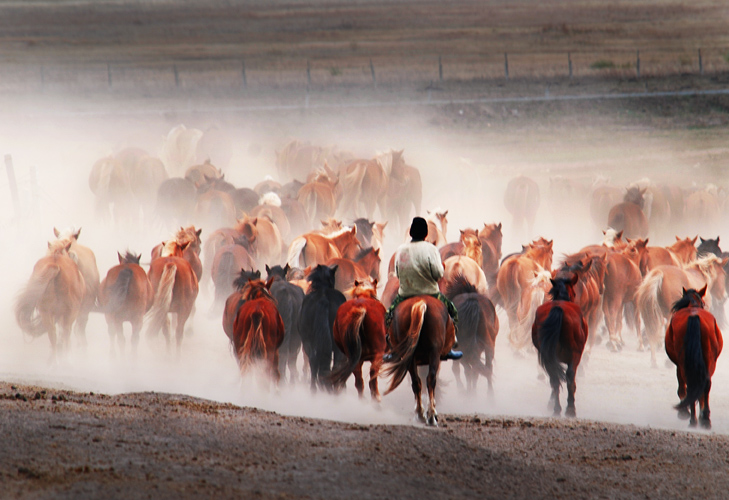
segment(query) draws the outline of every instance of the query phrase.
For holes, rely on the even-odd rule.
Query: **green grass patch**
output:
[[[331,76],[338,76],[342,74],[342,70],[340,68],[336,67],[331,67],[329,70]]]
[[[615,65],[613,61],[605,59],[600,59],[590,64],[590,68],[593,69],[599,70],[604,69],[611,69],[615,68]]]

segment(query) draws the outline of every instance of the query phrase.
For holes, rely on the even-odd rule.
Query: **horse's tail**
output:
[[[360,331],[366,315],[366,307],[357,307],[352,309],[347,320],[346,328],[342,339],[345,349],[347,355],[347,359],[333,369],[330,379],[334,387],[343,386],[359,362],[362,354],[362,345],[360,335]]]
[[[498,297],[492,296],[500,302],[505,309],[515,311],[521,298],[521,287],[517,284],[519,283],[517,274],[519,269],[517,264],[513,260],[506,263],[506,268],[497,277],[497,285]]]
[[[488,352],[490,348],[486,338],[487,325],[484,323],[483,314],[479,298],[473,296],[459,303],[457,308],[459,317],[458,336],[459,348],[464,352],[480,353],[487,350],[486,360],[493,356],[493,352]],[[482,374],[488,378],[489,374],[480,354],[477,361],[473,366]]]
[[[287,262],[290,267],[301,267],[300,259],[303,252],[307,244],[307,239],[301,236],[294,239],[290,245],[287,258]]]
[[[660,270],[657,269],[650,272],[636,291],[636,302],[645,326],[646,332],[650,339],[660,333],[663,322],[659,300],[659,294],[663,283],[664,275]]]
[[[557,350],[559,344],[562,331],[564,313],[561,307],[554,305],[546,319],[539,327],[538,331],[539,337],[539,361],[549,376],[551,380],[566,381],[566,372],[559,361]]]
[[[235,259],[231,252],[225,252],[220,258],[215,276],[212,276],[213,283],[215,288],[214,303],[218,304],[224,301],[226,297],[230,294],[234,277],[237,273]]]
[[[54,265],[45,268],[40,274],[32,276],[24,290],[19,294],[15,307],[15,312],[16,320],[22,331],[34,336],[39,336],[47,332],[42,325],[41,319],[36,313],[36,309],[51,282],[60,274],[60,266]]]
[[[246,338],[243,344],[238,348],[237,355],[241,372],[245,372],[255,359],[266,357],[267,350],[263,333],[263,320],[264,312],[258,309],[251,313],[250,318],[250,325],[246,334]]]
[[[704,357],[701,341],[701,330],[700,319],[698,315],[692,315],[688,318],[684,343],[684,370],[686,377],[686,397],[674,408],[678,409],[691,407],[701,396],[704,392],[706,385],[709,381],[709,376]]]
[[[392,375],[392,379],[389,387],[385,394],[388,394],[398,387],[407,373],[411,364],[413,355],[417,346],[427,310],[427,303],[423,300],[418,300],[413,305],[410,312],[411,316],[410,327],[405,337],[399,345],[393,349],[393,358],[398,360],[384,367],[384,376]]]
[[[527,346],[530,342],[531,328],[535,320],[537,308],[545,302],[546,291],[541,287],[539,286],[535,286],[526,292],[531,294],[531,300],[529,308],[525,313],[523,317],[519,318],[518,331],[521,335],[520,338],[512,338],[512,335],[510,331],[509,339],[512,346],[517,349],[520,349]]]
[[[109,300],[104,308],[103,312],[108,313],[113,313],[117,312],[125,305],[129,291],[129,287],[133,276],[133,271],[129,268],[124,268],[119,273],[116,280],[110,288],[109,293]]]
[[[174,285],[177,268],[175,264],[171,262],[166,264],[163,269],[154,299],[153,304],[147,315],[148,325],[147,330],[147,334],[157,334],[167,321],[167,315],[171,305]]]

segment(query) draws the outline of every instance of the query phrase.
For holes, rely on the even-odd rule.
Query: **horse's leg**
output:
[[[711,380],[708,380],[706,383],[703,394],[699,401],[700,401],[700,424],[702,428],[707,429],[711,429],[710,413],[709,402],[709,394],[711,386]]]
[[[560,416],[561,414],[562,407],[561,407],[559,395],[561,382],[559,378],[554,378],[550,377],[550,384],[552,388],[552,392],[550,398],[550,404],[553,403],[553,416]]]
[[[381,402],[382,399],[379,390],[378,383],[378,379],[380,372],[381,366],[383,362],[383,353],[376,353],[373,361],[371,362],[369,376],[369,386],[372,399],[378,401],[376,402]]]
[[[51,353],[49,359],[49,365],[54,365],[57,361],[57,352],[59,348],[55,322],[53,321],[43,321],[45,329],[48,333],[49,339],[51,346]]]
[[[162,326],[162,332],[165,339],[167,352],[169,353],[171,348],[170,339],[170,322],[169,313],[167,313],[166,316],[165,320]]]
[[[690,405],[690,412],[689,427],[696,427],[697,425],[696,410],[696,404],[695,402],[691,404]]]
[[[75,326],[76,336],[79,340],[81,346],[84,348],[87,346],[86,333],[86,327],[88,322],[89,312],[87,311],[82,311],[78,316],[76,320]]]
[[[461,379],[461,364],[460,360],[454,360],[452,363],[452,371],[459,390],[464,390],[465,388],[463,383]],[[466,375],[466,381],[468,378]],[[465,372],[465,367],[464,370]]]
[[[410,374],[412,384],[412,388],[415,398],[416,407],[415,408],[416,416],[418,420],[424,423],[426,422],[425,416],[422,404],[421,394],[422,390],[422,383],[418,374],[417,370],[417,366],[413,360],[408,370]]]
[[[680,366],[677,365],[676,370],[676,374],[678,383],[678,387],[677,394],[681,402],[685,398],[687,389],[686,387],[686,383],[683,371]],[[678,418],[684,420],[688,419],[690,416],[689,410],[683,407],[678,409]]]
[[[568,365],[566,372],[566,384],[568,393],[567,404],[567,408],[565,412],[565,417],[576,417],[575,401],[576,383],[576,371],[574,367],[574,361]]]
[[[607,345],[610,350],[614,351],[618,351],[619,342],[616,330],[615,321],[616,323],[616,309],[620,305],[615,303],[618,301],[613,296],[609,296],[605,299],[604,297],[603,308],[605,323],[608,331],[609,339]]]
[[[280,384],[281,376],[279,369],[279,353],[277,349],[272,349],[273,352],[269,356],[270,377],[274,383],[274,386],[278,388]]]
[[[359,398],[363,398],[364,390],[364,386],[363,375],[362,371],[364,362],[361,359],[353,371],[353,373],[355,380],[355,387],[357,390]]]
[[[120,332],[120,323],[115,319],[107,320],[108,324],[108,329],[110,344],[110,349],[109,354],[112,359],[116,358],[116,353],[115,344],[118,340],[119,336],[123,338],[123,332]]]
[[[131,341],[131,353],[132,359],[136,359],[137,355],[137,350],[142,329],[143,325],[143,318],[140,317],[131,323],[132,328]]]
[[[427,377],[427,384],[429,400],[429,403],[427,415],[427,425],[432,426],[438,426],[438,421],[436,407],[435,391],[436,387],[437,377],[440,362],[440,358],[438,352],[431,360]]]

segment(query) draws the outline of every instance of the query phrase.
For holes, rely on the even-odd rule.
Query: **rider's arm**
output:
[[[431,275],[436,282],[442,278],[444,274],[444,268],[441,260],[440,253],[437,248],[433,244],[433,249],[432,256],[429,260],[429,264]]]

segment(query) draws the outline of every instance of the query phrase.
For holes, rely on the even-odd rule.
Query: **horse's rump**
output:
[[[421,299],[413,302],[410,311],[408,326],[406,333],[399,343],[393,347],[393,358],[398,361],[384,365],[384,376],[393,376],[390,385],[385,394],[388,394],[398,387],[408,372],[410,366],[413,361],[413,357],[418,343],[428,307],[425,300]],[[401,304],[398,308],[404,307]]]
[[[356,306],[351,308],[342,315],[338,313],[334,326],[334,335],[335,343],[339,344],[340,348],[346,357],[346,362],[340,364],[335,366],[330,376],[333,386],[343,386],[348,378],[352,373],[362,357],[362,342],[360,336],[360,332],[366,316],[367,310],[364,306]]]

